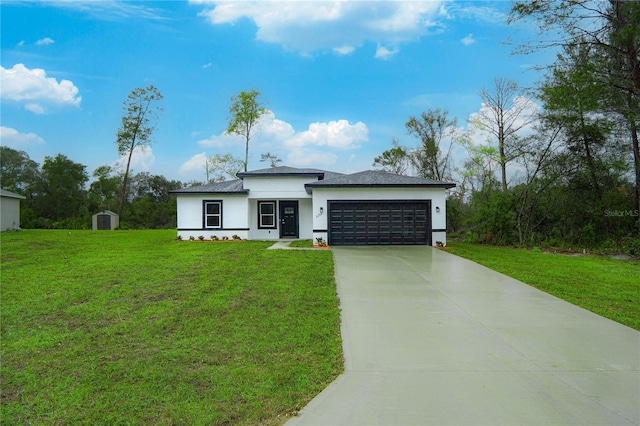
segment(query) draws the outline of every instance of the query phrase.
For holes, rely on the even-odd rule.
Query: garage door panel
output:
[[[329,201],[329,242],[333,245],[371,245],[392,244],[396,245],[409,244],[431,244],[431,235],[430,200],[423,201],[392,201],[388,202],[356,201]]]

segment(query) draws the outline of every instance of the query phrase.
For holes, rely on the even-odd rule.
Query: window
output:
[[[222,224],[222,201],[204,201],[204,228],[221,228]]]
[[[276,212],[275,201],[262,201],[258,203],[258,222],[259,228],[267,228],[276,229]]]

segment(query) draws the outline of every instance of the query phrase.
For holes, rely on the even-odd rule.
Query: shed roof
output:
[[[26,199],[26,197],[22,195],[6,190],[2,189],[0,189],[0,196],[9,198]]]
[[[101,211],[96,213],[92,216],[102,215],[106,215],[104,214],[111,216],[118,216],[118,214],[109,210],[103,210]]]

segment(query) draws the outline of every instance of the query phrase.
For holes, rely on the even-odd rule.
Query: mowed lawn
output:
[[[614,259],[610,257],[590,255],[565,255],[505,247],[483,245],[459,242],[451,242],[449,252],[476,262],[574,304],[640,331],[640,261]]]
[[[296,251],[266,250],[270,242],[208,242],[174,241],[176,231],[27,231],[1,234],[1,417],[4,424],[281,424],[310,400],[342,371],[343,361],[340,336],[339,311],[330,251]]]

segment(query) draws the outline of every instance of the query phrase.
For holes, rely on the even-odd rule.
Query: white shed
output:
[[[0,231],[2,231],[18,229],[20,224],[20,200],[27,198],[19,194],[2,189],[0,189]]]
[[[119,228],[119,215],[115,213],[108,210],[104,210],[101,212],[97,213],[92,216],[92,230],[113,230]]]

